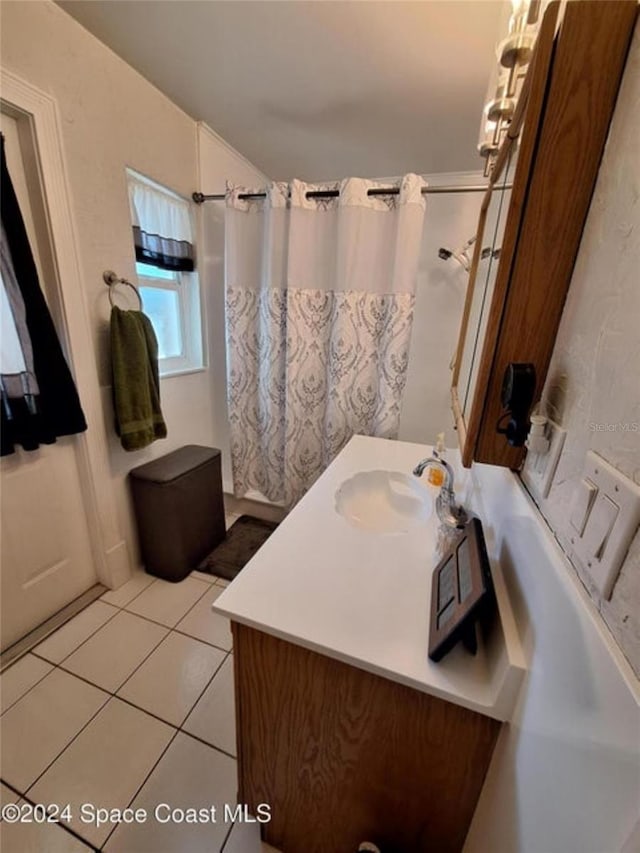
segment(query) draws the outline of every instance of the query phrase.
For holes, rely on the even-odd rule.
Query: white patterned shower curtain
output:
[[[268,186],[266,199],[240,199],[246,188],[228,187],[225,232],[227,383],[234,491],[237,498],[255,489],[271,500],[294,505],[355,433],[392,438],[397,436],[402,395],[406,380],[417,271],[424,214],[423,179],[410,173],[399,181],[399,195],[368,195],[368,191],[384,185],[353,177],[336,184],[276,183]],[[309,191],[339,189],[338,198],[312,198]]]

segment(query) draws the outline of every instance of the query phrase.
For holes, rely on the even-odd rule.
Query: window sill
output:
[[[183,368],[160,373],[160,381],[167,379],[193,374],[202,373],[207,371],[209,367],[204,366],[200,367],[195,367]]]

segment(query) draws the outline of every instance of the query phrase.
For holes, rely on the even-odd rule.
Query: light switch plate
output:
[[[528,452],[525,461],[521,474],[522,479],[534,499],[538,501],[548,496],[553,479],[564,444],[566,431],[549,419],[544,433],[549,441],[549,450],[544,454]]]
[[[598,487],[588,479],[581,479],[574,492],[574,499],[571,507],[569,521],[574,531],[580,536],[582,536],[594,502],[598,494]]]
[[[598,489],[597,497],[589,514],[581,536],[574,532],[570,539],[573,559],[577,560],[592,580],[604,599],[609,598],[632,539],[640,523],[640,487],[612,466],[593,451],[588,451],[582,479],[591,481]]]

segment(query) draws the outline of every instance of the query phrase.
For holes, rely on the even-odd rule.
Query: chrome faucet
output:
[[[462,528],[468,519],[467,513],[461,505],[456,504],[454,489],[454,475],[453,470],[449,464],[439,456],[438,452],[434,450],[433,455],[420,461],[413,470],[414,476],[421,477],[426,468],[437,467],[444,474],[444,480],[436,500],[436,512],[441,522],[447,526],[454,528]]]

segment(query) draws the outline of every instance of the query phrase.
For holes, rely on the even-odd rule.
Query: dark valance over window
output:
[[[136,177],[129,172],[128,176],[129,196],[136,256],[137,261],[172,271],[194,271],[193,241],[189,206],[188,202],[178,196],[156,189],[149,183]]]

